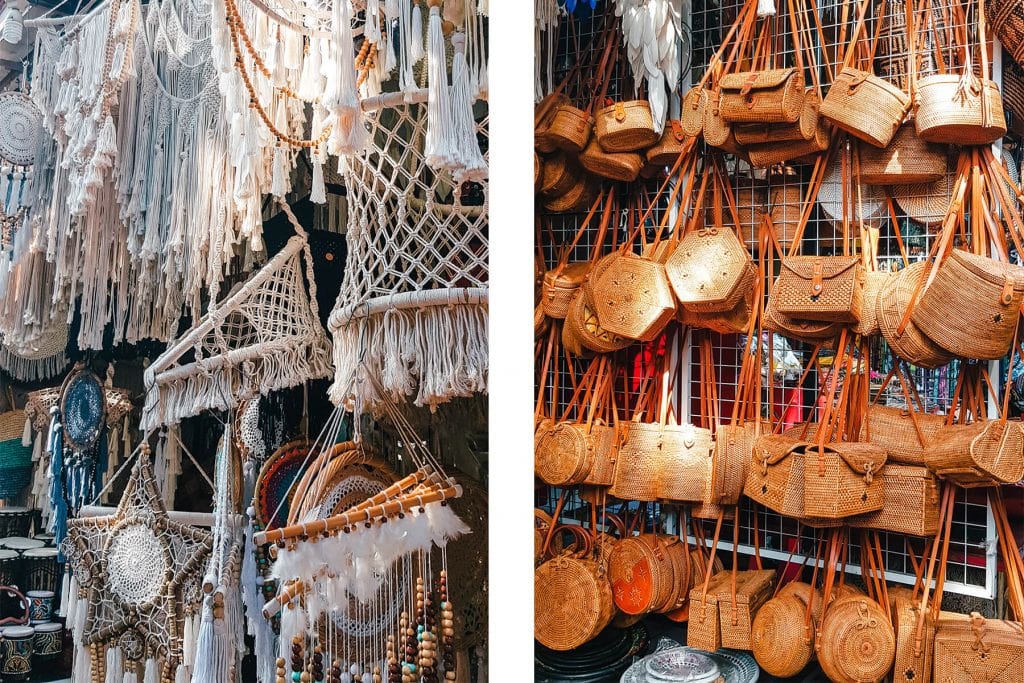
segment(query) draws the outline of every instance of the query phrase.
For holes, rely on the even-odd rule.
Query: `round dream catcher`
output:
[[[96,374],[84,368],[77,368],[66,380],[61,394],[60,409],[62,420],[65,446],[78,451],[88,451],[96,446],[105,425],[106,415],[106,396],[102,382]]]
[[[310,454],[311,444],[305,440],[296,440],[282,446],[273,453],[264,464],[257,480],[254,502],[256,518],[264,529],[276,529],[288,520],[290,507],[295,491],[295,484],[301,477],[302,471],[311,459]]]
[[[9,91],[0,94],[0,157],[13,164],[21,166],[31,165],[35,162],[42,124],[42,118],[39,110],[29,96],[21,92]]]

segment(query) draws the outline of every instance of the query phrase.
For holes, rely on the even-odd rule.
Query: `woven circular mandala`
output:
[[[377,494],[392,482],[386,480],[383,475],[376,474],[372,468],[362,465],[353,465],[341,469],[341,476],[333,485],[319,507],[317,517],[321,519],[331,515],[339,514]]]
[[[113,536],[108,547],[106,567],[108,576],[108,585],[111,591],[125,603],[140,604],[157,598],[164,585],[168,569],[163,546],[151,529],[143,524],[128,524]]]
[[[254,506],[257,519],[264,524],[264,529],[275,529],[286,522],[295,489],[295,485],[301,477],[302,471],[310,456],[310,444],[302,439],[284,445],[272,454],[265,463],[258,477],[254,499]]]
[[[104,388],[100,379],[95,373],[83,369],[74,373],[67,379],[62,392],[61,403],[61,414],[63,419],[64,435],[68,445],[78,450],[86,450],[95,445],[105,424],[106,414],[106,398]]]
[[[0,157],[15,165],[25,166],[33,164],[35,160],[42,122],[39,110],[29,97],[22,92],[0,92]]]

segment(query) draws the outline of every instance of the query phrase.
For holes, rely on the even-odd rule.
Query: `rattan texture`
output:
[[[720,571],[711,577],[705,594],[703,579],[690,591],[689,619],[687,629],[687,645],[710,652],[716,651],[722,647],[722,639],[719,614],[719,600],[724,586],[728,586],[730,579],[730,572]]]
[[[866,271],[860,319],[853,329],[855,333],[864,336],[874,336],[880,333],[877,314],[879,296],[891,276],[890,272],[882,271]]]
[[[878,226],[886,217],[886,207],[884,189],[868,184],[862,177],[859,182],[853,176],[853,170],[848,163],[846,170],[848,191],[844,192],[842,159],[838,154],[830,166],[818,191],[817,202],[825,218],[831,219],[838,229],[843,221],[844,207],[848,206],[852,207],[854,221],[862,221],[867,225]]]
[[[727,648],[747,650],[752,650],[752,626],[755,616],[764,604],[770,599],[775,580],[775,570],[736,571],[736,591],[734,600],[731,585],[731,578],[720,590],[718,601],[722,646]]]
[[[799,120],[803,108],[805,96],[803,72],[795,68],[784,68],[753,72],[741,72],[724,76],[721,80],[721,114],[724,120],[732,124],[747,123],[793,123]]]
[[[895,656],[895,634],[886,614],[878,604],[865,596],[838,598],[829,606],[821,623],[818,658],[824,672],[835,683],[876,683],[883,680],[892,668]]]
[[[921,296],[912,314],[913,323],[941,348],[957,356],[991,360],[1001,358],[1009,351],[1017,325],[1021,303],[1024,298],[1024,267],[955,249],[942,263],[935,278]]]
[[[657,142],[660,136],[656,131],[649,103],[645,100],[633,100],[613,104],[597,111],[595,115],[594,136],[604,151],[612,153],[631,152],[643,150]]]
[[[925,413],[916,413],[912,418],[906,408],[895,406],[871,405],[868,409],[867,417],[862,424],[860,438],[886,448],[891,462],[923,466],[927,449],[945,423],[944,417]],[[917,429],[920,429],[924,444],[919,439]]]
[[[33,165],[37,155],[42,131],[42,116],[37,106],[28,95],[14,91],[0,93],[0,157],[13,164],[21,166]]]
[[[594,284],[594,301],[596,312],[604,328],[609,332],[640,341],[651,341],[662,331],[675,314],[676,306],[663,264],[631,254],[622,254],[608,265],[606,270],[597,277]]]
[[[949,167],[943,177],[930,183],[901,186],[894,186],[891,191],[893,199],[897,204],[911,219],[928,227],[933,228],[939,226],[945,218],[950,204],[950,199],[956,179],[955,171]]]
[[[883,449],[874,445],[850,442],[825,445],[820,451],[817,445],[807,447],[804,457],[804,513],[809,516],[836,519],[881,510],[884,506],[884,468],[864,473],[856,471],[842,455],[856,461],[862,452],[873,464],[879,460],[884,463],[886,455]]]
[[[643,534],[623,539],[616,543],[608,558],[608,579],[611,584],[616,607],[627,614],[636,615],[657,611],[675,597],[674,564],[663,539],[654,534]]]
[[[883,79],[851,67],[845,67],[835,78],[821,106],[820,114],[834,124],[858,138],[877,147],[886,147],[898,129],[910,107],[910,99],[908,95]]]
[[[1018,63],[1024,63],[1024,3],[1019,0],[985,0],[985,14],[992,31],[999,39],[1005,51]]]
[[[627,338],[612,334],[602,327],[594,309],[593,304],[586,292],[587,287],[582,287],[574,295],[564,322],[564,326],[570,328],[582,345],[593,351],[601,353],[608,353],[620,350],[630,345],[632,341]]]
[[[896,646],[893,673],[893,683],[931,683],[932,677],[933,639],[934,631],[930,610],[926,610],[920,631],[921,639],[920,649],[915,648],[921,607],[919,602],[912,602],[909,597],[897,595],[893,601],[893,618],[896,641]]]
[[[885,504],[880,510],[860,516],[849,523],[854,526],[901,534],[924,537],[934,536],[938,532],[939,518],[939,490],[938,481],[928,469],[923,466],[891,464],[885,466],[882,480]]]
[[[666,274],[677,299],[681,305],[698,312],[722,312],[732,310],[752,286],[755,274],[749,267],[751,260],[749,254],[731,227],[709,225],[702,229],[687,233],[680,241],[665,264]]]
[[[887,282],[878,299],[878,316],[880,331],[886,342],[898,356],[916,365],[927,368],[936,368],[949,362],[953,357],[928,337],[910,320],[901,336],[898,331],[919,279],[927,274],[925,272],[931,265],[925,262],[917,262],[900,271]]]
[[[799,319],[829,322],[856,323],[860,318],[862,308],[865,276],[863,268],[856,257],[830,256],[798,256],[784,259],[779,276],[772,290],[772,297],[777,299],[777,311]]]
[[[434,405],[487,390],[488,367],[487,308],[488,260],[488,182],[477,184],[477,194],[464,196],[464,187],[447,174],[430,172],[425,159],[426,106],[403,104],[366,115],[370,141],[368,150],[349,159],[345,176],[348,206],[348,253],[342,286],[328,325],[334,339],[335,379],[329,395],[336,404],[356,393],[365,406],[379,402],[369,382],[358,382],[361,371],[378,378],[384,390],[420,405]],[[477,138],[487,141],[487,116],[477,123]]]
[[[975,632],[971,619],[962,614],[952,618],[939,618],[936,623],[937,629],[934,638],[933,680],[937,683],[948,681],[1011,681],[1024,679],[1024,633],[1020,624],[1014,622],[978,617],[982,623],[980,632]]]
[[[805,628],[806,604],[793,595],[780,595],[767,601],[756,614],[753,621],[751,633],[751,650],[759,666],[768,674],[782,678],[792,677],[800,673],[811,660],[813,649]]]
[[[546,483],[555,486],[564,486],[581,483],[592,468],[596,452],[591,447],[586,425],[568,422],[560,422],[553,427],[541,441],[535,453],[535,475]]]
[[[863,182],[870,185],[892,185],[925,184],[937,181],[945,175],[947,167],[947,151],[943,146],[929,142],[918,136],[912,122],[907,122],[902,125],[886,148],[882,149],[867,144],[859,146],[860,177]]]
[[[753,422],[740,425],[719,425],[715,437],[715,449],[713,459],[713,469],[710,502],[721,505],[732,505],[737,503],[742,492],[752,457],[754,444],[757,437],[756,426]]]
[[[675,425],[669,424],[662,428],[657,450],[648,454],[648,458],[655,461],[657,476],[657,490],[658,498],[671,501],[700,502],[704,500],[712,478],[714,443],[712,434],[709,430],[691,425]]]
[[[661,437],[661,425],[656,423],[631,422],[624,426],[625,435],[619,448],[615,468],[614,482],[609,490],[610,495],[626,500],[653,501],[657,499],[660,489],[658,463],[649,455],[657,450]]]
[[[965,145],[976,145],[987,144],[999,139],[1006,133],[1006,128],[1001,95],[995,82],[986,78],[974,79],[970,87],[963,88],[963,76],[952,74],[935,74],[920,79],[916,84],[915,103],[916,109],[914,122],[918,135],[925,140],[943,143],[953,140]]]
[[[551,649],[562,651],[570,650],[590,640],[610,622],[613,612],[612,587],[596,562],[561,556],[542,564],[535,572],[535,638],[543,645]]]
[[[982,420],[968,425],[956,424],[943,427],[936,435],[934,444],[926,452],[925,465],[940,477],[953,481],[961,487],[983,487],[995,484],[1016,483],[1024,477],[1024,459],[1021,455],[1024,450],[1024,432],[1019,421],[1006,422]]]
[[[641,153],[633,151],[619,152],[613,152],[603,149],[595,136],[588,144],[579,157],[579,161],[585,170],[594,176],[615,181],[630,182],[636,180],[644,165],[644,157]]]

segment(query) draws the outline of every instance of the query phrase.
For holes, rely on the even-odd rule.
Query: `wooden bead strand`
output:
[[[444,677],[446,681],[456,681],[456,667],[454,649],[454,615],[449,596],[447,584],[448,573],[446,569],[442,569],[439,578],[440,612],[440,632],[442,636],[442,660],[444,668]]]

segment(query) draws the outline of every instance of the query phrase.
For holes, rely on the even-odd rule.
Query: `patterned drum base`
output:
[[[117,532],[110,542],[107,559],[108,578],[109,586],[113,593],[125,603],[138,604],[157,598],[166,580],[167,564],[163,546],[150,528],[140,524],[129,524]]]

